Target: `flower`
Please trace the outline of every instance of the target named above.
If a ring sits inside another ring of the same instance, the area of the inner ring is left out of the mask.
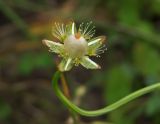
[[[60,64],[59,65],[59,70],[62,71],[69,71],[75,64],[76,66],[80,64],[86,68],[89,69],[100,69],[100,66],[90,59],[89,56],[94,56],[99,57],[102,52],[103,54],[106,49],[105,45],[103,45],[103,43],[105,40],[105,36],[101,36],[94,38],[92,38],[95,33],[95,28],[96,27],[92,26],[92,22],[86,23],[87,24],[81,23],[77,31],[76,26],[74,22],[72,22],[66,25],[58,23],[55,23],[54,27],[53,28],[53,36],[57,38],[60,42],[55,42],[48,40],[43,40],[43,43],[47,46],[49,47],[50,51],[59,54],[59,56],[63,58]]]

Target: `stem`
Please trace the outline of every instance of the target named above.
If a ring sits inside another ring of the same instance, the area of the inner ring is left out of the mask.
[[[69,90],[67,83],[63,74],[61,74],[61,78],[62,86],[63,91],[66,97],[70,99],[71,98]]]
[[[62,88],[65,95],[69,100],[71,98],[68,86],[64,76],[62,72],[61,76]],[[70,111],[74,124],[77,124],[77,116],[75,112],[71,109],[68,110]]]
[[[60,76],[61,72],[57,71],[54,76],[52,81],[52,85],[57,96],[66,106],[77,113],[79,113],[81,115],[90,117],[99,116],[105,114],[114,110],[137,98],[145,94],[155,90],[158,89],[160,90],[160,82],[157,83],[153,85],[149,86],[146,87],[136,91],[130,94],[114,103],[101,109],[97,110],[90,111],[82,109],[77,106],[70,101],[65,97],[61,91],[58,86],[58,80]]]

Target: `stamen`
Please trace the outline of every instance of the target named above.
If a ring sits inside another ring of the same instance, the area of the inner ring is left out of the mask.
[[[65,24],[60,24],[55,22],[53,29],[53,35],[60,40],[63,38],[66,33],[66,26],[63,25]]]
[[[79,29],[78,31],[82,34],[85,39],[90,39],[92,36],[93,38],[93,36],[95,33],[95,26],[92,26],[92,22],[87,23],[86,25],[83,23],[80,24]]]
[[[99,47],[96,52],[96,56],[99,57],[101,56],[99,55],[103,53],[107,50],[106,45],[102,45],[104,46]]]

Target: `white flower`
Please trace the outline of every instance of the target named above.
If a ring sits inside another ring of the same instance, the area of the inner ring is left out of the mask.
[[[76,66],[80,64],[86,68],[89,69],[98,69],[101,67],[100,66],[90,59],[89,56],[95,56],[99,57],[99,54],[103,53],[106,50],[105,45],[102,45],[105,40],[105,36],[100,36],[93,39],[92,38],[95,32],[94,28],[96,27],[92,26],[91,25],[92,22],[86,24],[86,25],[83,23],[81,23],[78,30],[77,30],[74,22],[71,23],[66,25],[57,23],[55,23],[55,25],[53,28],[53,34],[58,40],[59,38],[60,44],[59,42],[55,42],[48,40],[43,40],[43,43],[49,47],[51,52],[54,52],[60,55],[63,59],[59,65],[59,70],[62,71],[68,71],[74,66],[72,65],[76,65]]]

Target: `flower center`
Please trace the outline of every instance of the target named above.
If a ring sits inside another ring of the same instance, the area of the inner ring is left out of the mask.
[[[68,57],[75,58],[80,58],[86,54],[87,53],[87,49],[88,45],[86,40],[78,33],[77,34],[68,36],[65,40],[64,42],[64,46],[66,53],[70,56]]]

